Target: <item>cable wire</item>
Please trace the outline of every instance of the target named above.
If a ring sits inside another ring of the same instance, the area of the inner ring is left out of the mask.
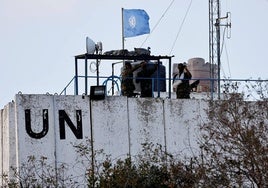
[[[222,56],[223,48],[224,46],[225,48],[223,49],[225,49],[227,61],[227,64],[230,77],[231,77],[231,73],[230,68],[229,59],[226,45],[225,40],[225,36],[224,38],[225,34],[227,28],[225,27],[224,29],[222,38],[223,38],[222,44],[221,48],[220,57]],[[225,72],[224,71],[222,66],[221,68],[223,71],[224,77],[226,78]]]
[[[156,24],[153,28],[149,35],[147,35],[147,36],[143,42],[140,47],[142,47],[147,40],[156,28],[158,26],[160,22],[164,17],[167,12],[170,8],[174,2],[176,0],[172,0],[172,1],[162,15]]]
[[[225,40],[224,41],[225,37],[224,38],[225,35],[226,27],[224,27],[222,38],[223,38],[221,48],[219,49],[221,49],[220,53],[220,57],[221,59],[223,48],[223,47]],[[222,63],[219,65],[222,67],[220,67],[222,71],[223,75],[223,77],[227,78],[226,77],[226,75],[222,65]]]
[[[226,44],[224,45],[225,47],[226,56],[228,67],[230,77],[232,77],[230,68],[230,64],[229,57]]]
[[[191,7],[193,0],[191,0],[189,5],[188,6],[186,13],[180,26],[179,31],[178,31],[175,39],[172,45],[172,47],[170,51],[169,56],[171,54],[173,50],[177,40],[181,31],[187,16]]]

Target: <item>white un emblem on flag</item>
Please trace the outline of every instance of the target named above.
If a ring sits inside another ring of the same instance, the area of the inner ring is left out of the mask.
[[[136,24],[136,20],[135,16],[131,16],[128,21],[131,28],[135,28]]]

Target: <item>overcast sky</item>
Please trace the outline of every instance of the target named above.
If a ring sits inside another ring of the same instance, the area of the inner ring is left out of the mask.
[[[183,62],[194,57],[201,57],[209,62],[208,22],[208,0],[176,0],[171,4],[172,0],[71,0],[0,0],[0,22],[1,26],[0,33],[0,63],[1,67],[0,82],[0,109],[13,99],[16,93],[21,92],[25,94],[31,94],[60,93],[74,75],[74,56],[86,52],[85,40],[87,36],[96,42],[101,41],[103,45],[103,52],[122,48],[121,17],[121,8],[132,9],[144,9],[150,17],[151,34],[128,38],[125,42],[125,48],[131,51],[135,47],[151,47],[152,55],[174,55],[173,63]],[[267,59],[268,31],[268,0],[221,0],[221,15],[225,16],[227,12],[231,12],[232,27],[230,40],[225,37],[222,54],[222,77],[237,79],[260,78],[267,79],[268,57]],[[100,75],[111,76],[111,62],[102,62],[100,66]],[[120,65],[118,65],[116,74],[119,74]],[[73,87],[68,94],[73,94]],[[96,73],[90,73],[93,77]]]

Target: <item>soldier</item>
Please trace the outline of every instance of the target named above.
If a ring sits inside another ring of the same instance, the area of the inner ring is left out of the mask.
[[[175,75],[174,74],[173,81],[173,88],[176,93],[177,98],[184,99],[189,99],[190,97],[191,88],[189,82],[189,80],[193,77],[187,68],[186,64],[179,63],[178,65],[179,73]]]
[[[134,96],[135,84],[134,86],[133,79],[133,72],[139,68],[141,66],[139,65],[133,68],[131,64],[132,63],[128,61],[124,63],[126,64],[125,65],[121,74],[122,78],[121,85],[122,95],[125,96],[130,97]]]
[[[142,69],[137,75],[136,83],[140,83],[141,90],[141,94],[140,97],[152,97],[152,81],[151,77],[156,70],[157,69],[157,65],[156,63],[153,69],[148,69],[147,66],[147,62],[144,61],[140,63]]]

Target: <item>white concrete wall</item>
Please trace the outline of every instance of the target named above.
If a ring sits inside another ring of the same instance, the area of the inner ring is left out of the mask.
[[[174,100],[169,100],[165,101],[165,121],[166,127],[167,147],[167,151],[175,155],[187,154],[188,155],[195,151],[197,148],[197,144],[196,139],[198,135],[198,126],[201,122],[200,117],[207,118],[203,113],[202,108],[206,106],[206,102],[199,100],[178,100],[172,99]]]
[[[38,160],[42,157],[47,157],[49,164],[53,167],[58,168],[63,164],[70,168],[64,173],[65,178],[75,177],[75,181],[85,184],[86,180],[84,177],[86,170],[91,164],[91,159],[85,160],[78,155],[73,146],[83,142],[85,145],[88,138],[92,140],[94,150],[103,150],[104,154],[110,155],[112,159],[116,160],[120,158],[124,158],[129,154],[134,156],[141,152],[143,143],[148,143],[161,144],[170,153],[177,155],[190,154],[198,149],[196,140],[198,136],[198,125],[207,120],[205,110],[207,107],[207,102],[202,100],[187,100],[152,98],[129,98],[120,96],[114,97],[108,97],[104,100],[98,101],[90,101],[88,96],[74,96],[40,95],[21,95],[15,96],[15,103],[11,103],[2,110],[0,119],[1,125],[1,163],[0,168],[1,172],[6,171],[10,171],[10,164],[20,166],[27,161],[28,156],[35,156]],[[82,126],[82,134],[78,139],[71,129],[71,127],[77,131],[79,122]],[[29,123],[26,113],[30,113],[30,127],[32,131],[31,135],[27,133],[26,128]],[[44,131],[44,122],[48,122],[48,132]],[[97,156],[97,160],[103,160],[102,156]],[[65,133],[65,138],[61,138],[63,133]],[[39,137],[34,139],[33,135]]]
[[[15,98],[17,116],[18,148],[19,148],[18,155],[19,164],[21,165],[27,162],[29,156],[34,156],[38,161],[43,157],[47,157],[49,164],[55,167],[56,158],[55,157],[55,151],[56,147],[55,142],[54,116],[53,105],[53,97],[45,95],[16,95],[16,100]],[[47,134],[43,137],[39,139],[36,139],[29,136],[26,131],[25,114],[25,110],[29,109],[31,113],[31,127],[33,132],[38,133],[42,131],[43,125],[43,109],[48,109],[49,125],[49,129]]]
[[[7,174],[8,176],[9,170],[9,162],[10,164],[9,157],[10,154],[9,139],[9,105],[6,105],[4,110],[3,111],[3,117],[2,134],[2,170],[3,174]]]
[[[162,99],[152,98],[132,98],[128,100],[129,117],[130,125],[130,143],[131,155],[135,155],[140,152],[141,152],[143,143],[151,143],[149,142],[161,144],[163,146],[165,145],[164,134],[164,126],[163,101]]]
[[[64,165],[71,170],[64,172],[64,178],[70,178],[75,176],[77,181],[81,182],[85,181],[84,176],[86,166],[77,163],[78,156],[73,145],[81,143],[81,139],[77,139],[65,121],[65,139],[60,139],[59,120],[59,110],[64,110],[75,126],[77,125],[76,110],[82,110],[83,138],[90,137],[89,114],[89,102],[88,98],[84,99],[80,96],[66,96],[34,95],[16,95],[16,102],[18,127],[19,151],[19,164],[24,164],[27,160],[28,156],[35,156],[37,160],[45,156],[48,160],[48,164],[57,169],[62,165]],[[46,135],[39,139],[31,138],[26,131],[25,126],[25,109],[31,109],[31,126],[34,132],[37,133],[41,132],[43,127],[43,110],[48,109],[49,129]]]
[[[127,97],[109,97],[105,100],[97,101],[92,101],[91,106],[92,104],[92,121],[93,133],[94,149],[99,150],[103,149],[105,154],[110,155],[115,159],[120,157],[125,158],[129,152],[129,131],[128,118],[127,120],[128,115],[127,102],[128,102]]]
[[[0,112],[0,152],[1,150],[0,155],[0,175],[4,174],[3,173],[3,111],[5,110],[1,109]],[[0,187],[4,186],[3,185],[3,179],[1,175],[0,177]]]
[[[6,175],[10,177],[14,177],[14,171],[10,171],[10,166],[13,166],[14,168],[18,167],[17,155],[18,155],[17,139],[17,135],[15,119],[15,112],[14,103],[10,103],[5,106],[3,110],[1,110],[1,118],[0,123],[1,121],[1,130],[0,128],[1,134],[0,133],[1,143],[1,147],[0,145],[1,151],[1,163],[0,167],[1,171],[1,174]],[[3,186],[5,185],[3,180],[2,178],[4,177],[0,177],[0,185]]]

